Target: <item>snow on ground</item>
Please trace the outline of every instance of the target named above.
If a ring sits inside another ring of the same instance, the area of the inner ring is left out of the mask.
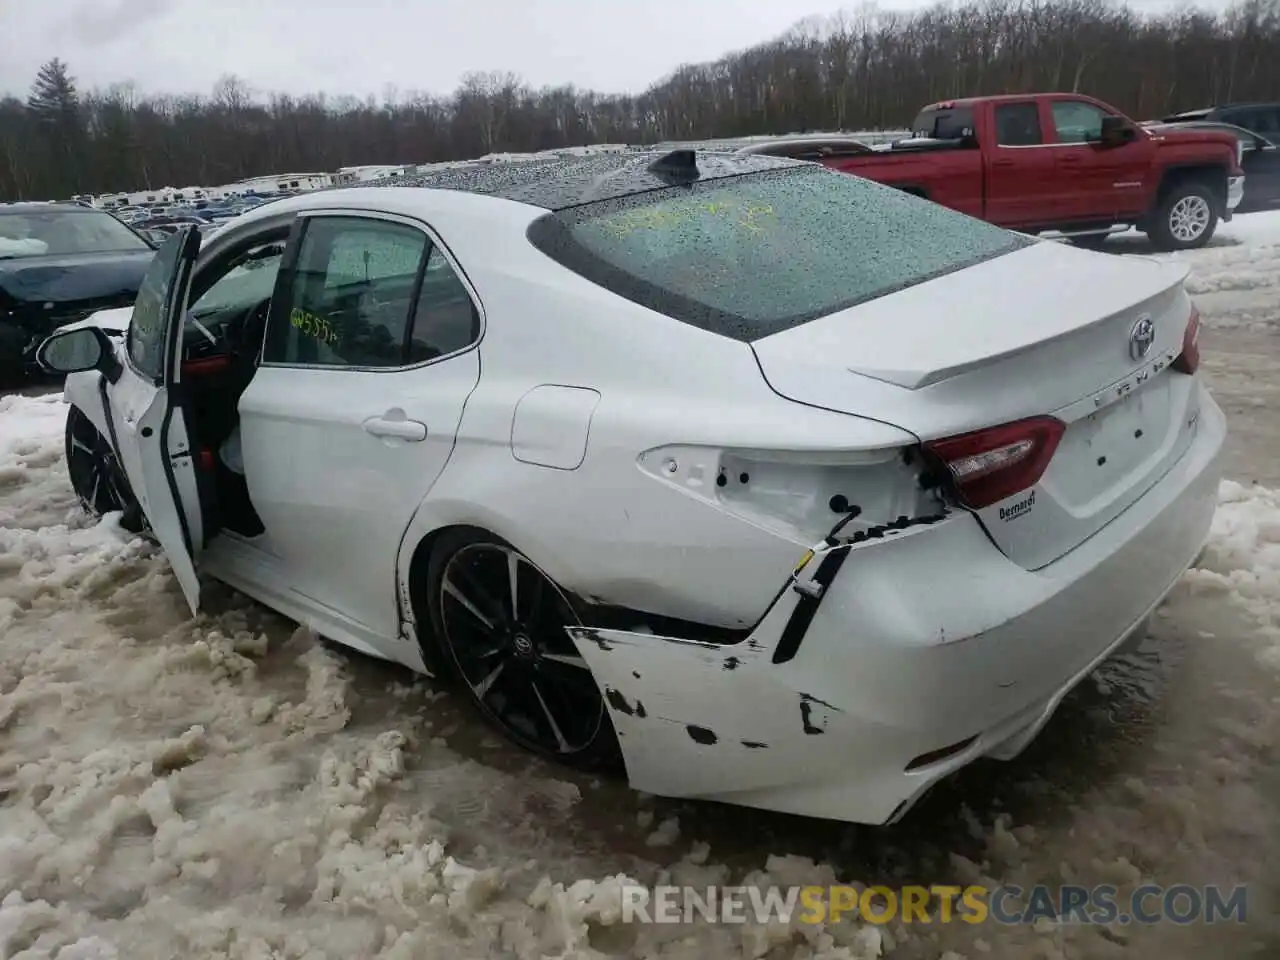
[[[1280,329],[1280,210],[1242,215],[1221,226],[1209,245],[1201,250],[1159,255],[1163,258],[1187,263],[1193,269],[1186,286],[1206,311],[1208,324],[1220,327],[1240,327],[1257,332]],[[1142,250],[1147,244],[1144,236],[1131,232],[1117,237],[1112,244],[1121,251]]]
[[[58,397],[0,397],[0,958],[227,958],[614,957],[929,960],[967,958],[1274,957],[1278,950],[1277,787],[1274,762],[1280,735],[1280,421],[1273,384],[1280,381],[1280,215],[1252,215],[1227,225],[1209,249],[1185,254],[1206,320],[1206,368],[1234,428],[1221,504],[1202,567],[1187,574],[1144,641],[1114,660],[1071,699],[1024,757],[1008,764],[976,766],[937,790],[898,828],[872,830],[709,805],[656,800],[530,759],[497,740],[451,697],[401,670],[336,650],[231,591],[214,592],[207,613],[191,621],[161,555],[108,519],[95,524],[77,509],[61,456],[64,409]],[[1251,923],[1241,927],[862,927],[846,921],[832,929],[688,926],[640,927],[618,923],[618,878],[694,883],[920,882],[1251,883]]]
[[[234,958],[586,956],[589,923],[640,954],[695,958],[739,951],[744,936],[762,943],[810,943],[819,930],[682,929],[677,944],[656,943],[669,929],[617,930],[620,872],[633,856],[536,858],[545,830],[567,825],[582,790],[520,758],[509,773],[451,752],[427,715],[450,717],[435,695],[404,673],[378,667],[364,692],[354,688],[350,660],[242,598],[226,596],[213,615],[189,620],[162,556],[109,519],[94,524],[78,510],[61,457],[64,405],[54,396],[0,398],[0,885],[0,957],[117,958],[223,957]],[[772,867],[787,883],[830,880],[828,869],[785,858]],[[869,953],[833,953],[828,935],[816,956],[869,957]],[[493,830],[503,834],[494,857],[485,847]],[[661,846],[679,835],[673,822],[656,841]],[[653,879],[655,865],[638,862],[640,875]],[[470,864],[454,858],[455,846],[467,850]],[[361,700],[374,698],[362,719]]]

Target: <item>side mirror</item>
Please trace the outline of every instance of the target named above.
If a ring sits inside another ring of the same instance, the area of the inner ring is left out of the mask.
[[[1118,116],[1108,115],[1103,118],[1098,142],[1104,146],[1118,146],[1130,142],[1136,138],[1138,132],[1127,119]]]
[[[36,352],[36,360],[40,367],[50,373],[62,375],[100,369],[105,373],[118,366],[112,344],[104,332],[96,327],[82,327],[52,334],[41,343]]]

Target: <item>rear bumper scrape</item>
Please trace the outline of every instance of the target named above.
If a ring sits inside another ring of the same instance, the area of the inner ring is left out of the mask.
[[[1069,555],[1035,572],[1019,567],[993,547],[975,518],[965,511],[864,544],[819,545],[807,556],[758,627],[743,642],[729,645],[623,630],[571,628],[570,636],[604,692],[633,788],[663,796],[713,799],[771,810],[864,823],[882,823],[908,809],[932,784],[980,756],[1010,757],[1041,729],[1068,691],[1137,626],[1200,553],[1214,512],[1225,418],[1206,393],[1195,440],[1180,462],[1140,500]],[[796,648],[775,659],[783,637],[801,605],[810,610]],[[826,563],[840,566],[825,588],[816,578]]]

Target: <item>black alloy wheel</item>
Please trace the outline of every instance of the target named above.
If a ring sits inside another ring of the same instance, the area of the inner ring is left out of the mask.
[[[68,414],[65,436],[65,449],[69,476],[74,490],[84,509],[92,516],[99,517],[111,512],[120,511],[124,513],[122,525],[136,533],[140,528],[141,510],[112,448],[93,423],[78,407],[72,406]]]
[[[616,765],[619,747],[597,683],[564,629],[581,623],[570,601],[553,581],[514,547],[472,529],[447,533],[433,553],[428,578],[433,626],[446,663],[485,718],[511,740],[534,753],[574,766],[591,769]]]

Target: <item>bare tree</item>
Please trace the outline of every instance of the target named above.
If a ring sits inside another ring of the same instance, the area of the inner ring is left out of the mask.
[[[55,60],[42,67],[28,101],[0,98],[0,199],[50,198],[82,193],[230,182],[259,174],[360,164],[441,161],[509,151],[530,151],[603,142],[643,143],[819,129],[902,128],[925,103],[958,96],[1037,90],[1072,90],[1101,97],[1141,119],[1216,102],[1280,99],[1280,0],[1241,0],[1220,15],[1187,6],[1154,16],[1107,0],[966,0],[904,14],[866,0],[834,17],[805,19],[778,38],[709,63],[680,66],[640,95],[617,96],[563,86],[534,90],[511,72],[469,73],[451,96],[442,98],[386,86],[380,98],[257,95],[241,77],[225,76],[206,97],[173,95],[147,98],[125,83],[79,96],[67,65]]]

